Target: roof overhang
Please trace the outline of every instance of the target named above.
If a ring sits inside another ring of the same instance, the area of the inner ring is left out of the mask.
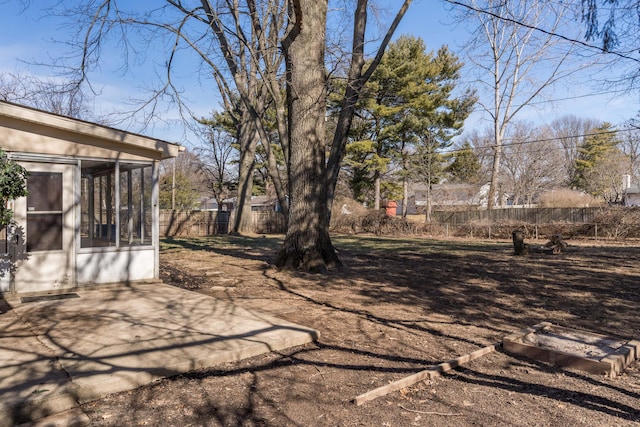
[[[0,101],[0,118],[12,120],[40,127],[44,127],[70,133],[80,137],[84,136],[93,139],[100,140],[112,147],[115,152],[126,148],[141,152],[147,152],[148,158],[160,160],[175,157],[185,148],[177,144],[158,139],[116,129],[111,127],[51,113],[4,101]]]

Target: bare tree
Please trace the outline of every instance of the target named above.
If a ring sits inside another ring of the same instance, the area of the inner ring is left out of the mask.
[[[0,77],[0,99],[6,101],[28,106],[56,114],[87,120],[92,118],[92,113],[89,103],[89,99],[81,88],[65,81],[57,80],[53,78],[41,79],[26,73],[2,73]],[[97,120],[103,122],[105,120]]]
[[[478,25],[468,46],[470,62],[476,66],[480,98],[478,103],[490,118],[493,129],[493,156],[490,186],[488,197],[488,209],[493,208],[497,199],[498,181],[503,154],[503,140],[509,125],[521,111],[560,80],[574,72],[578,69],[567,64],[574,45],[563,45],[563,39],[554,36],[567,20],[567,6],[561,3],[538,0],[505,1],[499,0],[470,0],[453,3],[461,7],[461,18],[467,21],[475,20]],[[544,33],[537,30],[544,27]]]
[[[211,125],[205,122],[202,134],[203,141],[202,145],[197,152],[199,158],[203,161],[199,171],[206,177],[206,186],[213,195],[216,200],[218,206],[222,206],[223,201],[230,196],[232,192],[237,188],[237,175],[232,172],[231,167],[237,159],[237,151],[233,146],[235,139],[222,129]]]
[[[564,184],[565,170],[562,154],[556,145],[554,140],[542,129],[526,122],[514,122],[505,142],[504,149],[504,161],[501,169],[504,180],[504,190],[510,197],[513,204],[524,205],[531,205],[539,195],[546,191],[559,187]]]
[[[161,43],[167,52],[164,62],[156,59],[158,81],[145,83],[151,88],[145,98],[131,101],[130,108],[119,112],[119,116],[126,118],[137,117],[146,125],[161,117],[164,106],[177,106],[185,123],[192,123],[193,114],[189,109],[188,96],[184,96],[181,84],[180,59],[186,56],[201,61],[200,76],[205,91],[218,90],[226,111],[231,113],[238,129],[237,136],[240,149],[239,176],[241,193],[249,188],[256,144],[263,143],[271,165],[276,163],[270,153],[270,135],[263,127],[267,108],[272,107],[278,117],[278,143],[288,145],[283,88],[283,56],[280,43],[286,21],[286,5],[284,0],[251,0],[228,2],[215,2],[207,0],[166,0],[152,6],[117,2],[113,0],[98,2],[84,0],[68,6],[60,1],[57,13],[68,18],[76,32],[71,43],[78,53],[78,64],[62,64],[65,70],[72,70],[72,79],[78,87],[92,84],[88,76],[104,62],[102,54],[107,44],[115,38],[122,57],[121,71],[127,72],[130,66],[147,58],[146,50]],[[271,177],[284,210],[287,210],[284,180],[277,174],[278,168],[270,168]],[[244,208],[235,217],[242,218],[251,204],[241,203]],[[240,200],[245,201],[251,194],[240,193]]]
[[[353,35],[351,57],[344,93],[328,160],[325,161],[325,130],[326,100],[324,58],[326,33],[327,3],[314,0],[290,0],[289,5],[289,26],[282,44],[287,58],[287,100],[290,136],[289,155],[289,186],[291,198],[289,225],[283,246],[276,260],[276,266],[287,268],[301,268],[311,271],[322,272],[341,263],[331,243],[328,227],[337,180],[356,106],[364,85],[378,65],[394,31],[412,1],[405,0],[381,43],[375,56],[366,69],[364,53],[368,0],[358,0],[353,18]]]
[[[619,136],[620,142],[619,146],[622,152],[628,157],[629,161],[630,169],[627,173],[633,176],[636,180],[640,180],[640,118],[638,115],[637,117],[626,121],[622,126]]]
[[[282,68],[284,57],[280,45],[286,22],[286,11],[285,2],[280,0],[249,1],[213,5],[210,1],[200,0],[206,16],[206,20],[222,52],[231,79],[224,80],[221,73],[216,72],[218,86],[222,94],[230,93],[228,80],[232,80],[240,101],[232,105],[228,100],[230,95],[225,98],[225,105],[228,112],[233,112],[238,130],[238,143],[240,147],[238,209],[234,226],[236,232],[248,231],[251,206],[251,183],[257,143],[261,141],[267,161],[269,174],[284,214],[288,218],[288,203],[285,187],[286,179],[281,176],[272,147],[273,139],[264,119],[269,105],[274,113],[277,133],[276,140],[282,147],[284,152],[288,153],[289,138],[287,124],[285,99],[283,92]]]
[[[236,93],[243,107],[241,121],[253,125],[247,133],[252,139],[257,132],[269,159],[269,169],[284,212],[290,207],[288,233],[276,264],[283,267],[323,271],[326,267],[340,264],[329,238],[328,223],[333,195],[356,103],[363,86],[374,70],[411,0],[405,0],[379,45],[374,58],[365,69],[365,41],[369,0],[357,0],[353,17],[353,35],[344,94],[328,161],[325,162],[325,95],[326,73],[324,61],[327,3],[314,0],[248,0],[231,2],[200,0],[168,0],[149,7],[105,0],[98,3],[85,0],[62,11],[78,30],[79,66],[74,67],[78,83],[86,82],[88,74],[100,64],[102,50],[111,35],[120,37],[125,67],[134,54],[143,54],[149,45],[164,40],[169,46],[160,83],[132,113],[142,113],[150,121],[166,96],[184,110],[185,105],[176,77],[176,59],[187,51],[201,59],[203,73],[214,76],[217,86],[225,89],[223,93]],[[287,165],[290,205],[282,181],[274,172],[278,171],[274,156],[270,156],[271,141],[263,119],[269,106],[273,106],[278,140]],[[286,98],[281,77],[283,53],[286,57]],[[130,31],[142,38],[142,43],[135,47]]]
[[[588,169],[585,174],[586,190],[593,195],[602,197],[608,204],[616,204],[621,202],[624,193],[622,176],[628,172],[629,168],[629,158],[617,148],[613,148],[595,162],[592,168]]]

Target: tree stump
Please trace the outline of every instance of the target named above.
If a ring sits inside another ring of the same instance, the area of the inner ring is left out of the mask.
[[[552,253],[554,254],[558,254],[562,252],[568,245],[563,239],[561,234],[557,233],[558,234],[555,234],[550,237],[550,241],[544,246],[552,249]]]
[[[514,255],[524,255],[528,254],[528,245],[524,241],[524,234],[521,230],[516,230],[512,232],[512,236],[514,248]]]

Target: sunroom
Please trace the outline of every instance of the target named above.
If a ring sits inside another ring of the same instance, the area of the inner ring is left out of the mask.
[[[53,114],[10,103],[0,102],[0,146],[10,158],[25,167],[29,173],[27,180],[28,196],[12,201],[15,224],[3,231],[1,248],[0,293],[50,292],[88,285],[159,279],[158,191],[158,164],[163,159],[177,156],[181,146],[164,141],[92,123]]]

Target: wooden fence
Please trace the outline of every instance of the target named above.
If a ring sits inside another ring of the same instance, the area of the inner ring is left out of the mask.
[[[569,223],[578,224],[593,223],[598,215],[602,214],[606,208],[600,207],[593,207],[589,208],[516,208],[485,210],[453,211],[437,211],[433,213],[434,220],[442,224],[447,224],[451,226],[456,226],[474,223],[482,224],[483,223],[491,224],[511,222],[520,222],[535,225],[557,223]]]
[[[617,240],[640,238],[640,207],[631,207],[611,206],[609,207],[583,208],[522,208],[500,209],[489,211],[441,212],[434,213],[435,222],[429,227],[435,232],[438,228],[444,231],[445,237],[450,235],[489,238],[509,238],[515,226],[521,228],[532,237],[547,236],[560,232],[564,236],[583,238],[601,238]]]
[[[235,212],[221,211],[186,211],[160,210],[160,219],[159,224],[160,232],[160,236],[164,237],[175,236],[203,236],[217,234],[225,234],[231,231]],[[253,232],[259,234],[275,234],[286,232],[284,217],[281,213],[270,211],[252,212]]]
[[[502,234],[509,235],[514,223],[531,225],[537,236],[539,230],[545,234],[548,230],[566,229],[573,233],[601,236],[609,236],[615,238],[627,236],[640,237],[640,208],[619,208],[597,207],[595,208],[517,208],[486,210],[454,211],[437,211],[433,213],[434,225],[443,227],[447,236],[449,232],[463,235],[497,237]],[[182,211],[160,210],[160,233],[161,237],[176,236],[202,236],[227,233],[231,231],[235,212],[215,211]],[[252,216],[252,231],[257,234],[281,234],[286,232],[285,220],[282,213],[271,211],[253,211]]]

